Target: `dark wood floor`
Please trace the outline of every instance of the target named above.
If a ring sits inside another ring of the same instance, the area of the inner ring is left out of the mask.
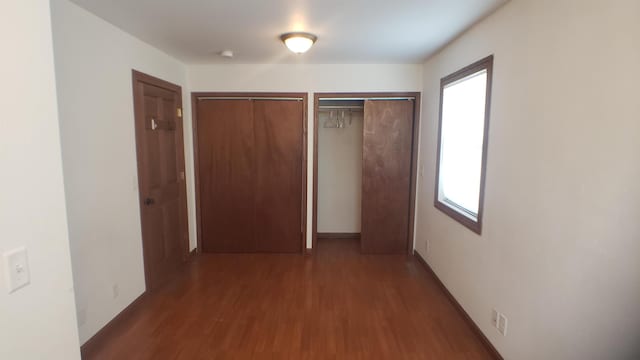
[[[144,299],[130,317],[113,331],[109,339],[84,357],[91,359],[491,359],[490,355],[465,321],[451,304],[434,279],[414,260],[405,256],[360,255],[357,240],[328,239],[319,241],[316,256],[256,254],[236,255],[203,255],[196,257],[174,281]]]

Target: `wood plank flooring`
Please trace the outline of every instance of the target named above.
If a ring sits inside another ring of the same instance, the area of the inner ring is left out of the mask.
[[[490,355],[468,325],[448,300],[434,279],[413,259],[403,255],[360,255],[358,241],[353,239],[326,239],[318,242],[317,253],[313,256],[260,254],[226,255],[205,254],[197,257],[169,284],[144,298],[138,309],[85,359],[492,359]]]

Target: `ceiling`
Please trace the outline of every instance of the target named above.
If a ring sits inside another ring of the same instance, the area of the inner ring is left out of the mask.
[[[509,0],[254,0],[71,0],[77,4],[140,39],[187,63],[420,63],[477,21]],[[313,48],[305,55],[295,55],[289,52],[279,40],[278,35],[289,31],[306,31],[316,34],[319,39]],[[234,50],[235,56],[232,60],[220,57],[217,53],[226,49]]]

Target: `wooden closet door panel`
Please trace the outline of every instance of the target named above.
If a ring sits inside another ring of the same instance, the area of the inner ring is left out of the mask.
[[[361,250],[365,253],[406,253],[407,249],[409,217],[411,162],[414,102],[405,100],[365,100],[363,142],[362,208]]]
[[[303,102],[292,100],[255,100],[254,106],[255,147],[256,161],[255,173],[256,215],[256,241],[257,251],[268,252],[292,253],[301,251],[302,176],[303,112]]]
[[[255,252],[254,220],[255,186],[255,151],[252,106],[249,100],[200,100],[197,106],[200,211],[201,215],[202,245],[204,252]]]

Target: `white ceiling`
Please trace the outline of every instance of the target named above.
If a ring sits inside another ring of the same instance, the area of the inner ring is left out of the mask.
[[[294,62],[315,63],[420,63],[467,28],[509,0],[236,0],[71,0],[79,5],[127,32],[177,58],[188,63],[290,63]],[[277,38],[280,34],[289,31],[308,31],[320,37],[314,47],[304,55],[292,55]],[[236,56],[231,60],[221,58],[216,54],[225,49],[232,49]]]

